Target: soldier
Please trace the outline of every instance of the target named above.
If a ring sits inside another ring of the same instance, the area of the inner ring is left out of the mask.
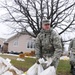
[[[53,62],[50,64],[53,66],[57,69],[58,64],[59,60],[60,57],[62,53],[62,49],[61,40],[59,36],[51,27],[49,20],[43,20],[42,24],[42,28],[40,32],[37,36],[36,41],[36,51],[35,52],[37,59],[43,57],[52,57],[53,58]]]
[[[69,51],[70,62],[71,68],[70,72],[74,74],[72,75],[75,75],[75,38],[73,39],[72,39],[69,45],[68,51]]]

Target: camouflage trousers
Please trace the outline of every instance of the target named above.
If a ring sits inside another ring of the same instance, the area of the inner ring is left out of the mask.
[[[75,54],[71,53],[70,56],[70,64],[75,66]]]

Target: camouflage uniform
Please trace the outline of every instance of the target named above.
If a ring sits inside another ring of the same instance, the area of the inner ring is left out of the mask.
[[[61,57],[62,49],[61,40],[58,34],[54,31],[53,30],[51,27],[50,30],[47,31],[43,29],[41,31],[38,35],[36,39],[36,49],[35,53],[37,58],[39,57],[40,59],[41,55],[41,51],[40,53],[41,50],[40,49],[42,49],[42,56],[45,55],[47,55],[49,57],[53,57],[54,59],[52,63],[52,65],[56,66],[55,67],[56,69],[59,61],[60,55]],[[43,48],[41,48],[41,47],[42,47]]]
[[[75,38],[73,39],[72,39],[69,45],[69,49],[68,50],[70,53],[69,58],[70,56],[70,61],[71,61],[75,62],[75,57],[74,59],[75,53]]]
[[[75,38],[73,39],[72,39],[69,45],[69,49],[68,50],[73,52],[74,54],[75,52]]]
[[[72,71],[75,65],[75,38],[73,39],[72,39],[69,45],[69,50],[68,48],[70,60],[71,67],[71,71]]]

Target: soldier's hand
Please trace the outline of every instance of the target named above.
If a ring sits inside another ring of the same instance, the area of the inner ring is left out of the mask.
[[[50,66],[54,66],[53,61],[50,65]]]
[[[39,64],[41,64],[39,62],[39,58],[36,58],[36,63]]]
[[[40,62],[38,61],[35,63],[40,64]]]
[[[37,59],[39,58],[36,59],[37,64],[41,64],[45,62],[45,60],[46,59],[42,58]]]

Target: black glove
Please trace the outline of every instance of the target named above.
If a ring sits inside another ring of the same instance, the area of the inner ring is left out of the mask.
[[[40,62],[38,61],[35,63],[40,64]]]
[[[50,65],[50,66],[54,66],[54,65],[53,61]]]
[[[39,64],[41,63],[39,61],[38,62],[39,58],[36,58],[36,63]]]
[[[56,69],[56,64],[55,66],[56,61],[54,59],[51,64],[50,65],[50,66],[54,66]]]

